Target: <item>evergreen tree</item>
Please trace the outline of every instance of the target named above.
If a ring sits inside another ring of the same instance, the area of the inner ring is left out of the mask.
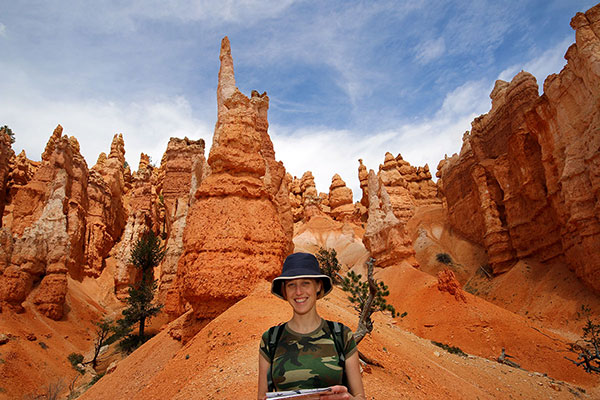
[[[161,243],[160,238],[152,231],[147,231],[135,244],[132,250],[130,261],[134,266],[140,270],[142,276],[140,281],[129,287],[128,292],[128,297],[126,298],[127,308],[122,311],[123,318],[118,321],[116,331],[121,335],[126,335],[134,324],[138,323],[138,332],[137,337],[128,336],[125,340],[130,343],[133,342],[133,348],[147,340],[144,335],[145,325],[148,320],[159,313],[163,306],[159,304],[154,304],[154,296],[158,285],[156,280],[153,279],[153,270],[163,260],[165,253],[165,248]]]
[[[339,282],[339,273],[341,266],[337,258],[337,253],[335,249],[328,250],[321,247],[315,255],[319,263],[322,272],[332,278],[333,282]]]
[[[13,144],[15,141],[14,133],[7,125],[3,125],[5,126],[0,127],[0,133],[4,133],[8,134],[11,140],[11,144]]]

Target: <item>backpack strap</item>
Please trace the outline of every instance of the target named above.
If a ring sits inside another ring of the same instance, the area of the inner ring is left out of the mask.
[[[345,356],[344,352],[345,346],[345,338],[343,332],[343,326],[340,322],[326,320],[331,335],[337,352],[339,361],[338,364],[342,369],[343,379],[343,385],[349,389],[347,378],[345,372]]]
[[[280,340],[286,323],[278,325],[271,327],[268,331],[268,337],[267,348],[270,361],[270,366],[267,375],[268,390],[271,392],[275,391],[275,387],[273,382],[272,375],[273,362],[276,350]]]

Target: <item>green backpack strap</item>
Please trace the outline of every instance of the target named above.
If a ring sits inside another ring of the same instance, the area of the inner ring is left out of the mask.
[[[275,391],[275,388],[272,377],[272,369],[275,353],[286,324],[281,324],[271,327],[268,331],[268,338],[267,347],[270,363],[269,370],[267,374],[268,391],[271,392]]]
[[[326,320],[330,333],[332,336],[336,350],[338,354],[338,358],[339,360],[338,365],[342,368],[343,374],[343,385],[349,388],[345,372],[345,356],[344,352],[345,346],[345,338],[343,332],[343,324],[339,323],[340,322]]]

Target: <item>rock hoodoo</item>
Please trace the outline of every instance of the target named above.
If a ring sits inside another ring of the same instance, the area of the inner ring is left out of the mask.
[[[183,252],[183,235],[190,207],[195,199],[194,195],[199,185],[209,171],[204,154],[205,143],[203,139],[197,140],[171,138],[161,162],[161,168],[163,175],[161,181],[162,185],[156,190],[161,193],[158,200],[163,204],[165,216],[162,220],[161,230],[167,241],[165,257],[161,264],[159,294],[161,298],[165,300],[165,311],[173,317],[180,315],[183,310],[180,303],[179,288],[176,284],[177,268],[179,258]]]
[[[415,266],[418,265],[415,258],[415,252],[410,238],[403,222],[398,219],[394,214],[390,198],[385,187],[378,176],[370,169],[368,180],[369,206],[366,230],[363,239],[363,243],[367,249],[376,260],[375,266],[380,267],[386,267],[406,261]]]
[[[64,303],[67,292],[67,274],[76,277],[81,276],[84,256],[82,244],[85,232],[85,214],[88,207],[87,188],[87,166],[79,151],[79,145],[75,138],[62,135],[62,128],[59,124],[50,138],[42,157],[42,163],[29,182],[22,186],[13,185],[11,203],[12,215],[4,220],[1,236],[0,260],[4,262],[4,270],[0,278],[0,303],[17,311],[22,311],[22,303],[36,285],[32,300],[40,312],[53,319],[61,319],[64,312]]]
[[[272,145],[266,131],[267,95],[254,92],[251,99],[242,94],[235,86],[229,40],[225,36],[221,45],[221,66],[217,91],[218,107],[218,119],[208,160],[211,172],[200,184],[195,194],[196,198],[190,209],[183,238],[184,248],[178,267],[178,280],[183,298],[189,302],[197,318],[213,318],[235,302],[247,295],[261,278],[271,278],[278,273],[283,260],[291,248],[291,229],[284,224],[291,223],[291,212],[283,197],[287,197],[287,186],[283,192],[286,196],[277,196],[285,182],[283,166],[275,167]]]
[[[115,243],[119,240],[127,219],[127,213],[123,201],[125,193],[125,155],[124,142],[122,134],[114,135],[111,145],[111,150],[108,156],[104,153],[100,153],[97,162],[89,172],[88,190],[89,208],[87,215],[87,221],[85,243],[85,252],[86,262],[84,268],[87,275],[98,277],[104,268],[105,260]]]
[[[400,154],[395,157],[389,152],[385,154],[384,164],[379,166],[379,170],[377,174],[385,187],[390,199],[394,213],[404,224],[414,215],[415,210],[418,206],[436,204],[441,204],[441,201],[437,194],[437,185],[432,181],[432,177],[427,164],[423,167],[414,167],[404,160]],[[358,176],[363,194],[361,202],[364,206],[368,207],[369,203],[368,186],[368,179],[367,168],[363,165],[362,160],[359,160]]]
[[[351,189],[345,186],[347,185],[337,173],[332,177],[332,182],[329,188],[328,204],[329,204],[331,216],[336,220],[341,221],[351,218],[354,213],[353,195]]]

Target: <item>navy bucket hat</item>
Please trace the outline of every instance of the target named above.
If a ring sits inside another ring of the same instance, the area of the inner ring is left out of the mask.
[[[321,272],[318,261],[314,255],[307,253],[295,253],[288,256],[284,261],[281,275],[273,280],[271,290],[274,295],[282,299],[284,299],[282,292],[283,288],[283,284],[285,280],[289,280],[301,278],[307,278],[320,279],[322,282],[322,292],[318,295],[318,299],[330,293],[333,287],[331,278]]]

